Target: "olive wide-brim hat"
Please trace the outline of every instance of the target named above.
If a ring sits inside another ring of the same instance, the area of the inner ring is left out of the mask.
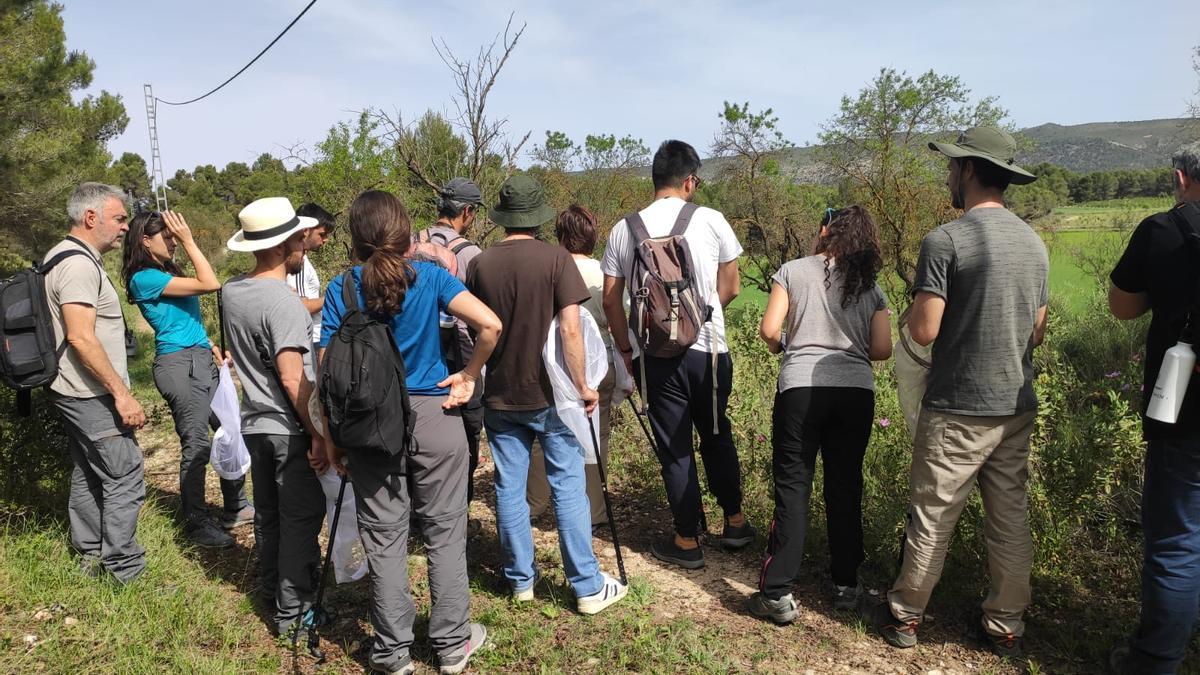
[[[558,213],[545,202],[543,187],[537,180],[527,175],[516,175],[505,181],[499,191],[499,204],[489,211],[489,219],[506,229],[535,229],[554,218]]]
[[[935,150],[951,158],[979,158],[990,162],[1012,174],[1011,183],[1021,185],[1032,183],[1037,177],[1023,168],[1015,164],[1016,142],[1010,134],[1000,128],[989,126],[982,126],[969,129],[961,133],[954,143],[931,142],[927,145],[931,150]]]

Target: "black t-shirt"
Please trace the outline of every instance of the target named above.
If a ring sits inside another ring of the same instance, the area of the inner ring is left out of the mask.
[[[1186,247],[1178,227],[1166,212],[1147,217],[1135,230],[1125,251],[1110,276],[1112,283],[1120,290],[1131,293],[1147,293],[1153,317],[1148,332],[1144,374],[1143,414],[1148,403],[1166,351],[1180,340],[1189,312],[1195,304],[1200,259]],[[1165,424],[1143,417],[1144,436],[1156,439],[1200,436],[1200,378],[1193,375],[1176,424]]]

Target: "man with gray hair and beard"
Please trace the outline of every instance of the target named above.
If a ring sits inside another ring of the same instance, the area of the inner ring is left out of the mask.
[[[80,555],[80,569],[85,575],[96,576],[104,569],[124,585],[141,575],[146,565],[144,548],[136,541],[137,517],[145,497],[143,457],[133,433],[147,422],[144,411],[129,389],[124,320],[117,290],[101,266],[101,256],[117,248],[128,226],[125,196],[117,187],[89,182],[78,185],[66,203],[72,226],[69,235],[46,254],[42,266],[51,268],[45,278],[46,298],[57,343],[64,345],[56,379],[50,384],[51,401],[62,417],[73,467],[68,505],[71,542]]]
[[[1174,673],[1185,657],[1200,605],[1200,387],[1191,366],[1178,372],[1186,381],[1186,390],[1174,424],[1143,417],[1143,434],[1147,442],[1142,508],[1144,540],[1141,623],[1129,645],[1113,651],[1111,668],[1118,673]],[[1179,150],[1172,158],[1176,205],[1168,211],[1150,216],[1139,224],[1110,276],[1109,310],[1116,318],[1129,321],[1151,311],[1144,364],[1143,414],[1151,400],[1167,351],[1179,342],[1195,344],[1200,298],[1200,143],[1193,143]]]

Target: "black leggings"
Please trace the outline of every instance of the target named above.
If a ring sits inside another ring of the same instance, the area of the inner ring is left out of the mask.
[[[789,593],[802,563],[816,456],[820,451],[824,464],[824,489],[832,578],[835,584],[849,586],[857,584],[857,571],[863,559],[862,498],[863,487],[862,466],[874,416],[874,393],[866,389],[850,387],[799,387],[776,394],[773,418],[773,456],[775,511],[760,579],[760,589],[768,598],[777,599]]]

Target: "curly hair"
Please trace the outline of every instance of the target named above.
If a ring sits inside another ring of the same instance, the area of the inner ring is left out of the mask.
[[[827,210],[821,224],[825,231],[817,240],[814,249],[814,254],[826,254],[825,265],[825,288],[831,288],[831,260],[837,260],[837,266],[832,270],[839,278],[842,288],[841,306],[848,309],[860,296],[873,288],[883,263],[876,225],[865,208],[855,205],[839,210]]]
[[[128,303],[135,304],[130,287],[132,276],[142,269],[149,268],[161,269],[172,276],[183,276],[182,270],[174,260],[168,260],[160,264],[154,260],[142,242],[145,237],[153,237],[166,230],[166,224],[160,212],[142,212],[131,220],[124,236],[122,251],[122,266],[121,273],[123,284],[126,289]]]
[[[379,190],[369,190],[358,196],[349,209],[349,227],[354,255],[362,264],[362,287],[367,313],[382,318],[394,316],[402,310],[407,289],[416,282],[416,271],[405,256],[411,245],[411,221],[402,201],[390,193]]]

